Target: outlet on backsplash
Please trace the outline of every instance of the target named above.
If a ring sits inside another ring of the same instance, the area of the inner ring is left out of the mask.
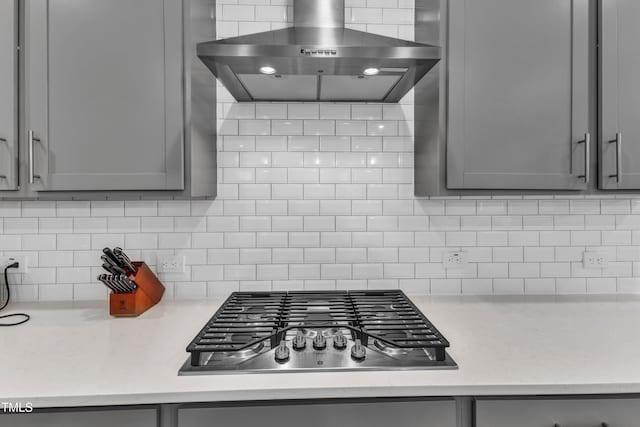
[[[607,254],[603,252],[593,251],[585,251],[583,254],[583,264],[584,268],[597,269],[604,269],[608,267],[608,258]]]
[[[19,263],[19,267],[12,270],[13,273],[28,273],[29,260],[28,256],[24,255],[13,255],[8,257],[0,259],[0,265],[8,265],[13,262],[17,261]]]
[[[184,273],[185,271],[186,257],[183,255],[166,255],[160,256],[160,254],[157,258],[157,268],[159,273]]]
[[[445,269],[452,269],[461,268],[467,265],[467,255],[465,251],[459,250],[448,251],[444,252],[443,257],[443,265]]]

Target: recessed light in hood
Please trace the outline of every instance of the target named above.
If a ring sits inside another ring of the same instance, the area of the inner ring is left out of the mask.
[[[344,28],[344,0],[294,0],[294,27],[197,44],[197,51],[200,58],[238,101],[348,101],[397,102],[440,60],[440,47],[352,30]]]
[[[259,69],[259,70],[262,74],[271,75],[271,74],[275,74],[276,71],[275,68],[268,66],[264,66]]]

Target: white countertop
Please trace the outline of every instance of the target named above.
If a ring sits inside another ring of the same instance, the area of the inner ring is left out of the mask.
[[[3,314],[18,311],[30,312],[32,320],[23,326],[0,329],[0,401],[31,401],[36,407],[106,405],[242,400],[389,396],[416,396],[640,393],[640,296],[517,297],[495,297],[415,297],[411,298],[452,344],[449,352],[459,365],[459,370],[216,375],[178,376],[177,372],[188,356],[185,347],[220,305],[223,299],[196,301],[164,301],[138,318],[113,318],[108,315],[106,304],[86,303],[50,303],[12,304]]]

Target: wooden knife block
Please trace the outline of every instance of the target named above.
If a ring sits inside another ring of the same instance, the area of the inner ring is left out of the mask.
[[[137,288],[132,292],[124,293],[110,293],[109,304],[110,315],[120,317],[134,317],[138,316],[156,304],[161,300],[165,289],[162,283],[150,269],[146,263],[145,262],[132,262],[137,269],[137,273],[127,276],[137,284]]]

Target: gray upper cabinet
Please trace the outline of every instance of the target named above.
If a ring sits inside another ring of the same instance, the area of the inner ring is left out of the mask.
[[[17,153],[18,149],[17,134],[17,61],[17,19],[16,0],[0,0],[0,125],[0,190],[15,190],[17,186]]]
[[[589,149],[591,138],[586,135],[589,131],[589,21],[588,0],[458,0],[449,2],[449,91],[447,157],[447,187],[451,189],[554,189],[581,190],[586,188],[589,178]]]
[[[183,2],[172,0],[26,0],[25,5],[25,155],[24,164],[32,191],[131,190],[181,190],[185,188],[184,178],[185,156],[183,108]]]
[[[601,36],[600,65],[600,108],[601,131],[599,153],[600,189],[640,189],[640,78],[640,27],[638,23],[640,19],[640,3],[636,0],[607,0],[601,2],[600,25]]]

